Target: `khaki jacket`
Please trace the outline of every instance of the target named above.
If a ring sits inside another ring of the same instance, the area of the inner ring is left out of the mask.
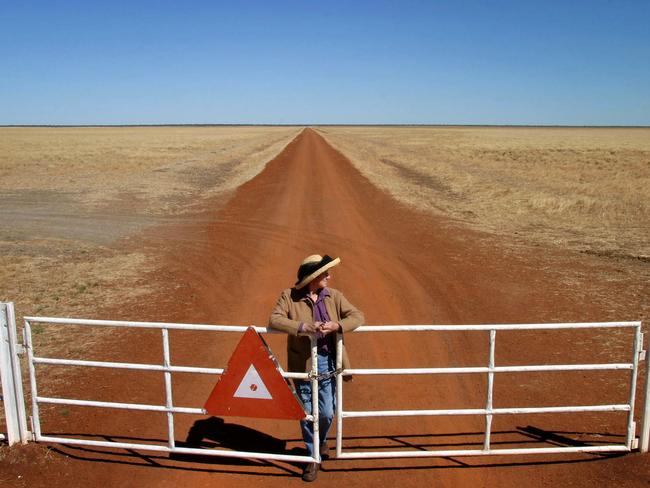
[[[307,295],[306,290],[298,290],[291,288],[282,292],[269,319],[269,328],[279,330],[289,334],[287,343],[288,371],[293,372],[311,372],[311,350],[309,337],[298,336],[298,329],[301,322],[310,324],[314,322],[314,305]],[[338,322],[343,333],[351,331],[360,326],[364,323],[364,315],[347,300],[339,290],[328,288],[330,295],[324,298],[325,306],[331,321]],[[349,368],[349,362],[344,348],[343,361],[343,368]]]

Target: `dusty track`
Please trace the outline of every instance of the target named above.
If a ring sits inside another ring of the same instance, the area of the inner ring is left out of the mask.
[[[241,186],[225,206],[182,228],[165,229],[143,238],[168,245],[166,274],[155,278],[178,284],[173,302],[168,296],[134,310],[121,310],[118,315],[132,319],[235,324],[265,324],[279,291],[294,282],[296,265],[306,255],[316,252],[340,256],[343,264],[334,270],[332,286],[343,290],[352,302],[365,312],[369,324],[531,322],[561,317],[565,320],[603,319],[601,308],[591,303],[577,311],[572,296],[551,283],[536,258],[505,253],[479,234],[465,231],[443,220],[410,211],[374,187],[315,131],[306,129],[254,179]],[[408,486],[545,486],[550,485],[605,486],[615,481],[620,486],[638,486],[649,480],[643,456],[631,455],[620,459],[589,456],[351,461],[326,461],[318,482],[329,485],[366,486],[377,484]],[[238,462],[216,459],[170,459],[165,456],[59,446],[22,478],[30,486],[246,486],[260,482],[267,486],[300,485],[299,467],[281,463]],[[485,364],[487,349],[485,335],[351,334],[347,339],[355,366],[428,366]],[[484,396],[484,378],[472,377],[442,377],[434,381],[417,378],[370,380],[358,379],[346,387],[346,407],[352,409],[392,408],[481,407]],[[350,423],[345,425],[345,446],[396,446],[407,443],[427,447],[477,446],[483,426],[482,418],[406,419]],[[50,423],[46,431],[140,440],[165,438],[165,418],[151,423],[149,416],[80,411]],[[117,401],[162,402],[160,376],[134,376],[100,373],[102,386],[95,391],[85,382],[65,392],[80,397],[103,397]],[[172,356],[175,364],[223,365],[238,338],[218,339],[206,335],[174,334]],[[270,439],[232,424],[240,424],[288,442],[286,450],[299,449],[297,424],[229,419],[232,444],[240,437],[256,444]],[[136,353],[145,361],[161,361],[158,335],[129,334],[120,348],[107,349],[100,358],[133,358]],[[215,378],[177,378],[173,387],[181,405],[201,405]],[[516,339],[504,339],[497,353],[503,358],[533,358],[541,348],[522,351]],[[520,419],[507,419],[495,426],[505,439],[516,436]],[[182,442],[197,419],[177,417],[176,438]],[[515,384],[502,386],[499,406],[507,406],[516,393]],[[284,362],[284,337],[269,337],[272,348]],[[538,340],[541,347],[568,347],[548,336]],[[598,401],[598,391],[581,392],[582,401]],[[197,246],[191,236],[207,237],[211,246]],[[201,436],[214,439],[219,434],[205,429]],[[52,480],[43,480],[45,470],[55,473]],[[642,473],[628,474],[627,468],[642,468]],[[38,449],[29,447],[24,455],[38,454]],[[31,466],[23,459],[15,469]],[[582,429],[580,423],[562,428]]]

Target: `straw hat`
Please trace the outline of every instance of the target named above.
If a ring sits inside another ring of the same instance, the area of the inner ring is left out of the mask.
[[[315,278],[329,269],[339,264],[340,262],[340,258],[332,258],[327,255],[322,256],[318,255],[311,255],[303,260],[298,270],[297,276],[298,280],[295,285],[295,289],[301,289]]]

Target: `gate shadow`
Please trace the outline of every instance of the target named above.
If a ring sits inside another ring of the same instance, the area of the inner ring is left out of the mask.
[[[250,451],[253,445],[255,452],[269,453],[296,454],[296,451],[286,452],[286,441],[248,427],[231,423],[227,423],[219,417],[212,417],[207,419],[196,421],[190,429],[185,441],[176,442],[177,447],[201,449],[219,448],[237,451]],[[245,458],[223,458],[219,456],[203,455],[196,453],[171,453],[169,458],[176,460],[207,463],[214,463],[216,458],[223,460],[229,460],[229,464],[247,464],[251,462]]]
[[[520,467],[543,465],[559,465],[592,462],[625,456],[626,452],[603,452],[579,453],[567,453],[565,459],[539,459],[549,454],[531,455],[508,455],[507,459],[520,459],[524,457],[526,461],[511,461],[495,462],[495,458],[503,459],[507,456],[439,456],[453,464],[433,466],[361,466],[341,468],[325,462],[320,470],[332,472],[360,472],[375,471],[461,469]],[[517,426],[516,430],[492,431],[491,447],[501,446],[505,448],[516,447],[585,447],[624,443],[627,436],[603,432],[551,431],[529,425],[524,427]],[[463,447],[467,449],[483,448],[482,432],[465,432],[467,433],[383,436],[346,436],[343,440],[348,442],[361,441],[389,441],[384,444],[373,444],[372,449],[378,450],[382,449],[396,451],[396,446],[400,445],[410,451],[417,450],[421,451]],[[469,442],[467,440],[440,442],[437,438],[480,437],[481,441]],[[346,446],[344,451],[368,450],[368,446]],[[519,436],[517,440],[494,440],[495,437],[506,437],[514,435]],[[431,442],[412,442],[411,439],[422,439],[429,438]],[[409,458],[410,461],[418,460],[426,462],[426,458]],[[575,437],[588,437],[589,441],[581,441]],[[464,463],[463,459],[472,459]]]
[[[302,463],[227,457],[196,453],[146,454],[136,450],[115,448],[58,444],[51,444],[50,450],[74,459],[91,462],[134,465],[165,469],[285,477],[300,474]],[[251,450],[277,454],[306,455],[306,450],[300,446],[287,449],[287,443],[302,443],[301,439],[291,439],[283,440],[249,427],[227,422],[217,416],[196,421],[190,429],[184,441],[176,441],[175,446],[208,450],[215,448],[242,451]],[[494,457],[473,457],[471,462],[463,462],[464,457],[441,457],[450,463],[443,465],[417,465],[373,466],[371,458],[361,462],[371,465],[350,467],[351,460],[338,461],[334,458],[324,461],[322,471],[341,472],[362,472],[369,471],[463,469],[569,464],[590,462],[622,456],[626,453],[612,453],[571,453],[567,459],[539,459],[543,456],[525,455],[525,461],[520,461],[521,457],[511,456],[506,461],[496,462]],[[468,449],[482,447],[482,432],[363,436],[344,436],[345,452],[364,450],[397,450],[402,447],[406,451],[452,448],[463,446]],[[492,446],[561,447],[592,446],[624,442],[625,436],[604,432],[549,431],[529,425],[510,430],[492,432]],[[75,433],[57,433],[52,435],[116,442],[134,442],[164,445],[168,440],[147,438]],[[420,462],[426,462],[426,458],[418,458]],[[588,437],[588,441],[576,439]],[[478,439],[471,442],[468,438]]]

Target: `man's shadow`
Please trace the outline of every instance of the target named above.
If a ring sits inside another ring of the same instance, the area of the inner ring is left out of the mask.
[[[176,447],[181,447],[201,449],[225,449],[234,451],[272,453],[286,453],[286,441],[245,426],[225,422],[223,418],[215,417],[197,420],[190,429],[185,441],[176,443]],[[236,465],[245,465],[258,464],[263,461],[257,460],[209,455],[172,453],[169,458],[184,461],[207,463],[216,463]]]

